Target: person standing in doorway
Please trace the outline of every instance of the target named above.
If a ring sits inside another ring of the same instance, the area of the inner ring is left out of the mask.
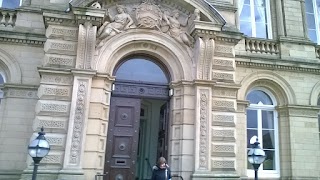
[[[166,159],[164,157],[160,157],[158,160],[158,161],[157,165],[153,166],[152,176],[151,180],[171,180],[171,172],[169,167],[166,163]]]

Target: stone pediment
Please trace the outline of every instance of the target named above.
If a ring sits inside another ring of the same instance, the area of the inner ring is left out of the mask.
[[[117,4],[121,4],[127,6],[125,7],[130,7],[131,5],[134,9],[134,5],[136,5],[140,4],[144,2],[153,3],[163,8],[171,9],[171,10],[175,9],[180,11],[186,14],[191,14],[193,13],[195,9],[199,10],[200,20],[202,21],[211,22],[215,24],[220,25],[222,26],[226,24],[225,20],[219,12],[215,9],[213,5],[205,0],[178,0],[174,1],[170,0],[72,0],[70,3],[72,7],[78,7],[85,8],[83,7],[94,8],[96,7],[90,7],[96,2],[98,2],[101,6],[102,9],[107,9]]]

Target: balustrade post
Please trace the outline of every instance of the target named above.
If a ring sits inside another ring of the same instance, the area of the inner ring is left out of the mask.
[[[15,13],[12,12],[8,13],[10,17],[9,18],[7,25],[10,26],[14,27],[12,26],[14,26],[13,19],[14,14]]]
[[[0,22],[0,26],[6,26],[6,21],[5,20],[7,13],[8,12],[3,11],[2,13],[1,11],[2,17],[2,18]]]

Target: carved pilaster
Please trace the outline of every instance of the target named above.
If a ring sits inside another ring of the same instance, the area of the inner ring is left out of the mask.
[[[85,178],[81,175],[83,175],[82,167],[84,148],[87,122],[89,111],[89,106],[91,87],[93,72],[88,72],[82,71],[84,72],[74,70],[73,72],[75,76],[74,78],[72,98],[70,112],[68,130],[66,146],[64,158],[63,168],[60,173],[61,178],[67,178],[65,177],[61,177],[67,174],[78,174],[81,176],[80,179]]]
[[[211,78],[211,71],[212,63],[214,56],[215,43],[213,39],[204,39],[199,37],[197,40],[196,44],[195,53],[195,62],[197,62],[197,79],[208,80],[212,79]]]
[[[83,69],[92,69],[91,65],[93,60],[95,50],[96,38],[97,27],[96,26],[92,26],[91,23],[87,22],[84,25],[80,24],[79,27],[78,46],[77,51],[76,68]]]
[[[211,162],[210,159],[211,145],[210,147],[211,137],[211,124],[211,95],[211,88],[209,87],[202,87],[200,86],[196,88],[197,90],[197,94],[196,99],[197,103],[196,110],[196,122],[195,120],[196,128],[196,150],[195,155],[196,159],[195,168],[196,172],[201,171],[210,171]]]

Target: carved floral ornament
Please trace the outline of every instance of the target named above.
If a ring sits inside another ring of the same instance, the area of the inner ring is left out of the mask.
[[[193,13],[186,16],[180,16],[182,12],[176,9],[172,10],[168,8],[160,5],[155,4],[153,0],[144,0],[141,4],[137,5],[129,6],[120,5],[118,4],[106,10],[106,20],[103,24],[98,30],[97,35],[97,48],[101,47],[109,38],[115,35],[126,31],[130,29],[151,29],[156,30],[169,35],[173,38],[180,43],[185,45],[189,47],[193,47],[194,40],[186,30],[188,25],[191,24],[191,21],[200,20],[200,11],[196,8]],[[90,6],[100,7],[96,2]],[[112,11],[112,10],[116,9],[116,12]]]

